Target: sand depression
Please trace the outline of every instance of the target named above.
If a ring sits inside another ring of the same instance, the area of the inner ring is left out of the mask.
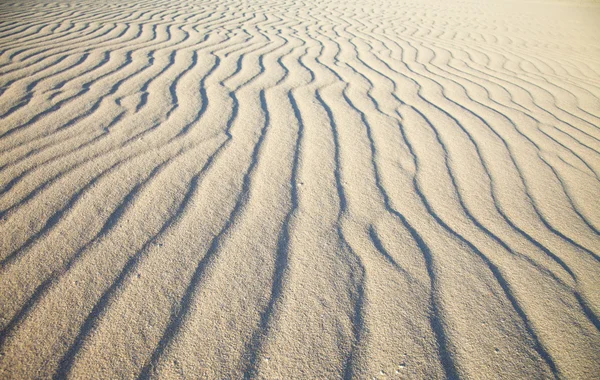
[[[586,379],[600,376],[600,3],[580,1],[377,1],[373,0],[179,1],[14,1],[0,3],[0,377],[18,379],[49,378],[184,378],[331,379],[546,378]]]

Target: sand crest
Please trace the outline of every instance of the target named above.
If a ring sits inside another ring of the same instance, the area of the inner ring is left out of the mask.
[[[257,1],[147,0],[15,1],[0,2],[0,378],[23,379],[46,378],[110,379],[139,378],[381,379],[386,378],[592,379],[600,377],[600,7],[599,1],[463,1],[287,0]]]

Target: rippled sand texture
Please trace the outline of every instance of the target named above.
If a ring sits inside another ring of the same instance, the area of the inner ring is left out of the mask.
[[[243,378],[507,378],[599,378],[600,369],[600,4],[583,2],[427,1],[107,1],[2,1],[0,11],[0,378]]]

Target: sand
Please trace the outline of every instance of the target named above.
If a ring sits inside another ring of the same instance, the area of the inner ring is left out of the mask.
[[[600,1],[460,1],[290,0],[228,1],[6,0],[0,3],[0,378],[155,379],[338,379],[495,379],[600,379]]]

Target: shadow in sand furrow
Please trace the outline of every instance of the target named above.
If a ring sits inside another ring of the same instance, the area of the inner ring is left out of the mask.
[[[126,209],[130,208],[135,201],[141,189],[170,162],[167,160],[152,170],[148,176],[141,182],[135,185],[128,194],[126,194],[122,201],[110,215],[98,233],[89,241],[85,244],[70,258],[62,265],[62,268],[55,270],[37,287],[30,298],[16,314],[0,333],[0,346],[3,346],[5,340],[8,336],[29,313],[46,293],[46,292],[63,274],[67,272],[94,243],[101,240],[119,221],[122,215]],[[70,209],[77,199],[74,199],[71,203],[60,212],[60,215],[57,214],[53,225],[46,228],[48,232],[57,222],[65,211]],[[8,264],[7,259],[14,260],[13,256],[2,260],[0,270],[3,272]],[[92,186],[93,186],[95,181],[93,181],[78,194],[82,194]],[[41,236],[47,231],[42,231],[37,235]],[[22,252],[28,247],[24,246]]]
[[[490,237],[511,254],[516,254],[504,241],[481,224],[471,213],[468,209],[459,190],[456,179],[450,167],[447,153],[445,158],[447,170],[452,182],[460,204],[465,214],[472,223]],[[436,106],[433,102],[421,97],[426,103],[438,110],[451,120],[467,137],[477,153],[478,160],[484,169],[493,189],[493,180],[488,166],[482,156],[480,145],[462,123],[447,111],[440,107]],[[503,142],[509,155],[512,154],[505,139],[500,136],[482,117],[475,112],[447,97],[445,99],[466,113],[471,115],[481,122],[484,126]],[[439,134],[436,129],[432,127],[432,131],[435,133],[438,143],[444,147],[444,151],[448,151],[441,139]],[[429,78],[441,89],[443,96],[445,91],[443,85],[430,77]],[[495,201],[495,208],[502,214],[501,208],[499,204]],[[519,133],[530,141],[532,141],[521,133]],[[425,70],[431,73],[425,66]],[[493,191],[491,191],[492,196],[494,199]],[[567,270],[571,275],[571,271]],[[432,124],[428,121],[431,126]]]
[[[52,183],[57,181],[58,179],[59,178],[55,177],[48,182],[44,184],[39,188],[38,187],[38,192],[42,190],[48,186]],[[88,162],[93,159],[97,159],[99,157],[91,157],[85,161],[79,164],[74,168],[71,169],[73,170],[80,167]],[[205,109],[206,108],[202,107],[196,117],[196,121],[200,119]],[[34,193],[30,193],[30,195],[22,202],[20,204],[29,200],[38,193],[35,190]],[[216,66],[217,65],[213,65],[212,71],[208,73],[207,76],[212,72]],[[168,144],[175,138],[173,138],[166,143]],[[99,175],[102,176],[105,172],[104,172]],[[65,171],[62,175],[66,175]],[[142,153],[138,152],[137,156],[138,155]],[[131,159],[132,157],[128,158]]]
[[[45,23],[40,25],[31,25],[24,28],[21,31],[13,29],[12,33],[5,38],[9,38],[11,43],[5,44],[1,44],[2,48],[2,55],[7,54],[12,50],[19,48],[22,48],[16,52],[23,51],[22,47],[27,45],[27,43],[31,41],[35,42],[48,37],[39,37],[41,36],[45,36],[42,32],[43,28],[47,26]],[[66,33],[62,36],[53,36],[59,39],[65,37],[65,39],[73,38],[71,34],[83,31],[92,27],[88,24],[79,24],[81,29],[72,31],[72,33]],[[28,29],[32,29],[30,33],[25,35],[18,35]],[[14,53],[6,57],[10,61],[12,61],[13,55]],[[4,67],[13,62],[8,62],[8,63],[0,65],[0,67]]]
[[[101,26],[94,26],[84,23],[79,24],[71,24],[71,27],[65,30],[58,32],[54,30],[49,33],[44,33],[42,29],[35,30],[35,32],[25,36],[20,37],[15,35],[11,40],[12,44],[6,44],[4,47],[4,51],[9,51],[17,48],[26,47],[22,51],[35,48],[37,46],[42,46],[45,44],[51,43],[52,46],[62,42],[68,42],[74,39],[74,35],[84,33],[92,33],[99,30]]]
[[[431,312],[429,317],[431,328],[436,338],[438,346],[440,359],[447,378],[452,379],[459,378],[459,372],[457,366],[456,360],[453,355],[452,344],[449,340],[443,324],[443,316],[440,309],[439,302],[437,294],[439,287],[437,283],[435,264],[433,256],[429,248],[414,226],[411,225],[404,215],[391,206],[390,198],[381,181],[380,170],[376,160],[377,153],[370,125],[367,120],[365,114],[360,109],[355,106],[344,91],[342,95],[346,103],[359,114],[362,122],[366,129],[371,157],[371,162],[375,177],[375,184],[379,192],[383,198],[385,209],[401,221],[402,224],[410,234],[417,245],[423,254],[426,268],[430,280],[431,290],[430,300]],[[418,171],[418,165],[415,157],[415,165]]]
[[[542,85],[546,86],[560,92],[567,94],[569,98],[577,102],[578,97],[570,90],[558,84],[563,81],[577,88],[586,92],[598,101],[599,99],[590,92],[577,84],[577,83],[569,81],[568,77],[556,75],[556,73],[549,75],[543,71],[538,69],[538,73],[529,72],[521,68],[521,63],[525,62],[537,67],[531,59],[535,59],[537,57],[531,56],[528,60],[527,55],[523,54],[522,55],[510,52],[505,49],[492,48],[491,51],[501,51],[504,56],[511,56],[515,58],[519,61],[519,66],[520,72],[516,72],[515,69],[506,69],[513,76],[521,78],[526,76],[538,84],[528,81],[526,82],[542,90]],[[591,113],[581,108],[577,103],[575,108],[579,111],[597,120],[598,116]],[[553,97],[554,103],[556,106],[556,96],[546,88],[545,91]],[[551,78],[554,77],[555,81],[549,81],[548,78]],[[558,108],[565,112],[569,113],[569,112],[559,107]],[[571,114],[573,117],[578,117],[572,114]]]
[[[366,272],[360,256],[352,248],[345,238],[343,230],[343,220],[348,211],[346,197],[342,177],[342,167],[340,155],[340,144],[337,125],[334,118],[333,111],[320,95],[319,90],[315,90],[315,98],[324,109],[328,117],[333,137],[334,147],[334,159],[335,163],[334,174],[339,202],[339,211],[336,228],[340,243],[349,256],[349,261],[353,262],[354,270],[350,273],[354,289],[349,289],[353,303],[354,314],[351,318],[353,329],[353,339],[350,351],[347,356],[344,364],[343,375],[343,379],[350,379],[354,377],[358,371],[358,357],[358,351],[366,332],[364,323],[365,315],[365,280]]]
[[[558,233],[561,238],[565,241],[565,236],[561,233],[552,227],[551,227],[549,223],[539,210],[535,201],[530,194],[527,185],[526,179],[515,160],[514,155],[510,153],[509,156],[520,177],[521,181],[525,187],[527,196],[537,215],[540,220],[548,229],[554,233]],[[426,99],[419,93],[419,97],[424,101],[448,116],[449,118],[454,120],[457,125],[461,125],[458,121],[441,108],[436,105],[432,102]],[[567,240],[567,241],[591,255],[598,260],[598,256],[593,252],[570,239]],[[495,132],[494,133],[502,140],[509,153],[511,150],[505,139],[503,138]],[[483,119],[474,113],[471,113],[486,125],[488,129],[493,130]],[[523,134],[520,134],[534,145],[539,151],[539,146],[529,138]],[[419,77],[419,74],[415,72],[407,66],[404,66],[415,75]],[[419,81],[411,79],[415,85],[420,87]],[[509,121],[516,129],[516,125],[510,120]],[[471,142],[476,145],[472,138],[470,138]],[[454,102],[452,103],[461,106]],[[442,86],[438,83],[440,87]]]
[[[84,75],[90,75],[95,71],[101,68],[110,61],[111,57],[109,51],[104,51],[101,59],[98,59],[98,62],[94,64],[91,68],[88,69],[83,73],[79,75],[65,79],[56,84],[51,90],[56,91],[63,89],[68,83],[80,78]],[[52,95],[48,98],[51,100],[56,96],[61,93],[57,93],[56,95]]]
[[[569,153],[578,162],[585,166],[589,171],[582,170],[581,168],[573,166],[571,162],[566,162],[560,153],[556,156],[568,165],[579,171],[583,174],[594,177],[600,183],[600,169],[593,167],[594,161],[590,159],[584,159],[583,154],[595,155],[594,150],[574,139],[563,131],[556,128],[551,128],[552,131],[560,134],[560,136],[572,143],[568,145],[567,141],[559,141],[558,137],[553,135],[548,131],[540,128],[540,132],[544,134],[549,140],[553,141],[556,145],[561,147],[565,151]],[[531,118],[531,120],[539,124],[542,124],[537,119]],[[575,151],[576,148],[578,152]]]
[[[370,225],[368,229],[370,239],[373,244],[377,250],[383,257],[395,270],[412,279],[412,276],[405,269],[401,267],[385,248],[374,226]]]
[[[95,110],[99,108],[103,100],[112,95],[128,80],[139,74],[152,65],[152,56],[148,64],[138,69],[132,73],[116,82],[111,88],[109,92],[99,98],[100,99],[94,103],[91,110],[86,114],[72,120],[58,129],[60,131],[83,120],[86,117],[92,115]],[[101,79],[97,77],[94,81],[84,84],[84,89],[74,96],[63,100],[58,104],[61,104],[77,98],[82,95],[88,92],[93,82]],[[175,94],[175,88],[180,78],[194,66],[194,60],[190,67],[179,75],[173,82],[170,88],[171,97]],[[127,61],[119,68],[115,70],[115,72],[134,61],[132,57],[133,52],[128,52],[127,57]],[[175,103],[171,108],[168,116],[174,111],[177,105]],[[174,57],[172,57],[171,63],[168,67],[172,66]]]
[[[50,277],[41,284],[36,288],[34,292],[20,310],[8,321],[0,332],[0,347],[2,347],[13,331],[18,328],[20,323],[26,318],[29,313],[46,293],[52,284],[54,278]]]
[[[11,21],[4,20],[0,21],[0,39],[3,39],[8,37],[12,34],[18,32],[15,27],[20,25],[21,24],[17,21]],[[12,32],[7,35],[3,34],[8,31]],[[23,28],[31,27],[31,25],[27,26],[23,26]]]
[[[49,79],[55,76],[58,76],[84,63],[91,54],[87,52],[82,54],[78,60],[69,66],[53,72],[49,74],[37,79],[30,83],[26,86],[25,90],[29,95],[36,88],[38,84],[45,80]],[[7,115],[2,115],[0,117],[4,117]],[[66,58],[70,56],[65,56]],[[60,61],[58,62],[62,61],[62,57]]]
[[[257,62],[256,66],[258,66],[258,71],[254,73],[247,79],[241,83],[236,85],[236,88],[240,88],[245,87],[257,80],[260,76],[265,74],[266,70],[264,63],[264,54],[262,54],[257,57]],[[269,46],[272,41],[267,35],[260,33],[265,37],[269,43],[264,46]],[[281,45],[276,45],[271,51],[281,47],[283,44]],[[225,80],[221,82],[225,83]],[[238,60],[238,65],[240,62]],[[229,78],[234,78],[233,76]]]
[[[60,178],[74,170],[83,166],[99,156],[97,153],[88,157],[82,162],[76,164],[57,174],[40,184],[15,203],[0,212],[0,218],[9,214],[32,199],[43,190],[59,180]],[[76,150],[84,149],[85,147],[93,144],[108,133],[111,127],[121,121],[125,113],[122,112],[115,117],[104,127],[104,131],[83,144],[76,146]],[[0,194],[3,195],[7,193],[16,185],[22,181],[40,167],[31,167],[13,178],[0,190]],[[42,164],[47,166],[53,162],[58,162],[61,158],[73,152],[65,152],[65,153]],[[73,124],[80,120],[73,120]],[[95,106],[99,109],[99,104]]]
[[[179,139],[189,133],[191,128],[201,119],[207,108],[209,103],[209,98],[208,98],[205,84],[206,80],[219,66],[221,62],[221,58],[212,51],[209,53],[214,57],[215,61],[207,73],[200,81],[200,88],[201,106],[195,118],[184,126],[180,131],[167,142],[168,143],[176,139]],[[122,144],[124,145],[135,139],[140,138],[143,134],[147,133],[152,129],[149,129],[133,136]],[[172,99],[175,99],[174,104],[178,104],[175,89],[175,84],[171,84],[170,89]],[[194,51],[191,66],[188,71],[198,64],[198,58],[197,51]],[[136,107],[136,112],[138,112],[141,108],[148,100],[142,96],[142,100]],[[218,43],[222,44],[228,41],[229,37]],[[170,110],[169,115],[173,112]],[[159,126],[157,123],[155,127]]]
[[[588,177],[593,178],[600,183],[600,178],[594,169],[585,163],[586,162],[577,161],[581,163],[586,167],[587,171],[580,167],[576,166],[571,162],[566,159],[561,155],[557,155],[557,158],[565,165],[569,167],[573,170],[578,172],[580,174]],[[571,152],[570,149],[565,146],[560,142],[549,135],[545,133],[546,135],[558,145],[562,146],[566,150]],[[577,156],[574,153],[573,156]]]
[[[30,66],[34,64],[40,63],[47,59],[56,55],[67,54],[86,53],[92,49],[97,51],[104,48],[113,51],[117,51],[123,48],[133,49],[136,45],[131,43],[141,38],[142,28],[132,28],[128,23],[117,36],[109,36],[103,35],[103,40],[98,41],[99,36],[92,36],[78,44],[73,44],[68,41],[63,44],[63,46],[53,43],[51,47],[40,52],[35,53],[34,56],[44,53],[41,57],[31,62],[25,62],[19,61],[13,63],[16,65],[25,65]],[[17,67],[9,71],[18,71],[21,67]],[[89,45],[94,42],[93,48]],[[133,32],[137,29],[137,33]]]
[[[140,374],[139,379],[149,378],[152,371],[157,365],[164,351],[180,332],[186,316],[189,312],[194,294],[202,283],[207,269],[216,256],[221,242],[242,212],[248,200],[248,195],[251,186],[252,176],[258,162],[259,154],[269,126],[269,114],[266,105],[264,90],[260,90],[259,95],[263,113],[265,119],[256,143],[253,148],[249,165],[243,176],[241,190],[237,197],[232,210],[224,225],[219,232],[212,240],[209,248],[198,264],[179,304],[180,306],[176,314],[172,315],[169,323],[149,361]],[[229,131],[237,117],[238,101],[233,91],[230,95],[234,101],[234,111],[228,123],[227,132],[228,138],[222,147],[226,147],[232,137]],[[212,157],[217,158],[220,150]]]
[[[586,216],[582,214],[581,210],[579,208],[574,202],[572,197],[569,193],[568,187],[565,181],[557,169],[544,159],[542,159],[547,166],[554,174],[556,178],[560,183],[563,192],[569,204],[571,209],[588,228],[594,233],[600,237],[600,232]]]
[[[563,116],[575,118],[584,123],[589,125],[590,123],[578,117],[559,107],[556,103],[556,97],[547,90],[533,83],[522,79],[514,73],[509,74],[496,70],[492,70],[486,67],[482,67],[483,71],[473,68],[472,64],[465,62],[467,66],[474,70],[481,72],[486,78],[495,80],[502,84],[508,90],[511,86],[519,91],[525,93],[537,111],[553,119],[557,120],[559,124],[569,128],[596,142],[599,142],[598,138],[566,121]],[[566,115],[560,115],[545,108],[536,101],[536,97],[528,87],[535,89],[552,98],[551,105]],[[468,51],[463,46],[464,51]]]
[[[552,358],[542,345],[537,337],[537,335],[532,327],[528,317],[519,304],[512,292],[510,285],[504,278],[499,269],[472,243],[450,227],[437,215],[422,192],[418,181],[415,175],[413,182],[415,191],[418,196],[432,218],[445,230],[452,236],[464,244],[483,261],[501,287],[506,297],[510,302],[513,308],[522,320],[528,333],[534,341],[534,348],[550,368],[554,374],[558,375],[558,370]],[[431,122],[417,109],[413,107],[411,108],[422,117],[431,127]],[[406,138],[405,141],[411,152],[414,156],[414,149]],[[415,164],[418,169],[419,161],[415,155]]]
[[[18,20],[12,24],[23,25],[22,29],[11,30],[12,33],[6,35],[6,37],[16,37],[19,33],[23,33],[32,27],[43,26],[53,22],[62,23],[70,19],[72,20],[82,13],[76,10],[69,12],[65,11],[52,14],[44,14],[41,19],[37,11],[33,10],[20,12],[11,11],[5,10],[7,11],[0,10],[5,16],[12,15],[12,18]],[[29,21],[27,16],[31,16]],[[36,32],[30,34],[36,35]]]
[[[0,116],[0,118],[5,118],[22,108],[29,104],[29,103],[34,96],[35,95],[34,90],[37,85],[43,81],[62,74],[71,70],[84,63],[89,56],[89,53],[85,53],[74,63],[69,66],[60,69],[42,77],[35,80],[27,85],[25,89],[25,95],[19,100],[17,104],[12,107]],[[63,56],[55,63],[58,64],[69,57],[68,56]]]
[[[180,80],[184,75],[192,70],[198,63],[198,54],[194,51],[192,56],[190,65],[174,77],[174,78],[168,88],[171,99],[172,104],[166,114],[165,119],[168,120],[172,113],[176,111],[179,106],[179,104],[176,89],[177,85]],[[170,56],[170,61],[175,61],[175,52]]]
[[[150,78],[145,82],[140,90],[142,92],[140,101],[136,107],[135,112],[138,112],[147,104],[149,95],[148,88],[155,80],[161,76],[175,64],[175,58],[178,50],[173,50],[169,56],[168,63],[154,76]],[[150,66],[154,64],[154,59],[153,55],[154,51],[149,52],[149,64]],[[169,90],[171,94],[173,106],[176,104],[176,98],[173,97],[173,88],[172,85]]]
[[[205,84],[208,77],[219,67],[220,63],[220,58],[211,52],[215,59],[215,62],[211,68],[208,72],[200,81],[200,87],[201,107],[198,112],[197,116],[189,123],[182,128],[173,138],[173,140],[179,138],[188,134],[190,130],[202,117],[206,111],[208,107],[209,103],[209,98],[208,98]],[[197,55],[198,54],[194,53],[194,65],[197,64]]]
[[[79,37],[75,37],[70,40],[64,42],[64,48],[59,43],[56,47],[53,43],[51,47],[36,49],[35,47],[22,49],[10,55],[9,59],[21,64],[27,64],[27,61],[41,55],[43,59],[54,52],[59,54],[68,52],[80,46],[89,46],[90,43],[95,42],[104,38],[108,40],[117,40],[127,33],[128,29],[126,26],[120,32],[116,25],[111,27],[101,26],[99,28],[88,35]],[[117,32],[117,36],[111,36],[112,32]]]
[[[462,84],[455,80],[452,81],[462,88],[470,101],[472,101],[496,114],[498,116],[507,120],[512,124],[519,134],[523,134],[523,132],[516,127],[514,122],[510,117],[510,116],[502,112],[501,109],[508,109],[518,113],[530,119],[536,123],[541,125],[541,122],[530,114],[531,110],[525,113],[510,105],[500,103],[494,99],[492,97],[489,92],[483,84],[476,82],[468,77],[472,77],[484,83],[490,83],[487,78],[472,76],[472,74],[453,67],[448,64],[447,67],[452,67],[452,72],[443,68],[441,65],[432,63],[433,67],[442,72],[444,77],[451,80],[449,76],[453,77],[455,76],[462,80],[466,81],[470,85],[477,87],[487,94],[485,100],[497,105],[493,108],[484,104],[470,96],[467,90]],[[570,148],[559,142],[540,128],[540,131],[575,156],[581,162],[590,169],[591,172],[595,173],[588,163],[579,155]],[[442,49],[451,56],[452,56],[452,52],[448,50]],[[561,130],[556,129],[570,138],[573,138]],[[578,144],[586,145],[577,140],[576,140]]]
[[[8,130],[0,135],[0,139],[3,139],[19,131],[32,126],[44,117],[49,115],[58,110],[63,106],[89,92],[93,84],[114,74],[119,72],[129,65],[133,62],[132,56],[133,52],[130,51],[125,54],[125,60],[118,66],[114,69],[108,72],[103,74],[96,78],[83,84],[80,91],[69,97],[60,101],[39,113],[26,122],[13,128]],[[116,92],[118,88],[112,86],[108,94],[103,95],[91,105],[83,115],[77,115],[55,129],[61,130],[70,127],[93,113],[93,111],[99,107],[103,99]],[[106,63],[110,62],[110,52],[106,52],[109,57]],[[46,135],[50,134],[52,132],[48,132]],[[96,69],[102,66],[98,66]]]
[[[36,376],[57,378],[95,376],[139,377],[234,375],[250,379],[298,372],[312,378],[321,371],[347,379],[382,376],[416,378],[434,374],[451,379],[478,373],[485,378],[504,370],[512,376],[593,377],[600,322],[594,269],[600,262],[596,246],[600,233],[593,195],[600,183],[600,74],[590,19],[600,8],[590,4],[460,4],[357,1],[353,3],[279,0],[260,4],[241,1],[133,0],[119,3],[27,1],[0,3],[0,223],[8,232],[0,241],[0,281],[6,305],[0,316],[0,377]]]
[[[81,143],[74,143],[74,149],[67,150],[45,161],[29,167],[11,179],[0,191],[0,195],[4,195],[10,191],[14,186],[21,182],[31,174],[43,167],[59,162],[66,157],[70,155],[75,151],[80,151],[94,144],[109,133],[112,127],[116,125],[123,120],[126,112],[122,111],[104,126],[100,133],[90,136],[90,139]],[[99,157],[101,155],[96,153],[89,156],[83,161],[73,165],[55,175],[36,187],[16,203],[0,212],[0,217],[4,216],[24,204],[42,190],[58,180],[62,176],[66,175],[70,170],[74,170],[91,161]],[[32,156],[41,152],[46,148],[53,148],[52,144],[48,144],[39,148],[31,150],[18,160],[9,165],[16,165]],[[0,170],[6,169],[9,164],[3,166]]]
[[[124,161],[122,161],[103,171],[80,190],[67,202],[66,206],[53,215],[43,228],[37,233],[12,255],[9,256],[6,260],[12,260],[17,253],[23,251],[40,237],[45,235],[60,219],[62,217],[63,213],[69,210],[73,204],[75,204],[90,186],[94,186],[97,180],[113,170],[119,166],[123,166]],[[88,159],[80,163],[71,169],[56,176],[51,179],[26,196],[20,203],[5,211],[2,215],[7,213],[32,199],[40,192],[54,183],[58,181],[59,177],[66,175],[69,172],[81,167],[93,159],[99,158],[93,156]],[[202,107],[197,115],[196,120],[200,119],[206,107]],[[107,128],[110,128],[110,125],[119,121],[123,115],[123,113],[116,117]],[[133,156],[127,158],[128,161],[145,152],[142,151]],[[206,76],[210,75],[216,66],[215,64],[210,72]],[[93,140],[87,144],[93,143]],[[1,263],[5,264],[4,260]],[[18,179],[22,176],[15,178]],[[104,154],[109,154],[109,152]]]
[[[93,330],[96,322],[109,305],[112,298],[117,290],[132,273],[132,270],[140,259],[142,254],[154,241],[159,236],[171,226],[184,211],[187,207],[198,185],[199,176],[195,176],[189,186],[184,197],[176,212],[162,226],[157,234],[149,239],[138,252],[129,259],[124,267],[110,286],[105,290],[100,298],[95,304],[90,313],[81,326],[77,336],[61,360],[53,378],[60,379],[67,377],[79,351],[85,343],[87,337]]]
[[[514,163],[513,153],[508,146],[506,140],[499,135],[484,119],[476,113],[472,112],[461,105],[457,103],[456,104],[464,110],[473,114],[477,118],[492,131],[493,131],[495,135],[499,137],[510,153],[512,159]],[[509,121],[518,132],[522,136],[528,140],[531,144],[535,146],[538,151],[542,148],[527,136],[523,134],[523,132],[519,131],[514,122],[507,115],[503,114],[499,111],[488,107],[480,103],[478,104],[485,107],[494,112],[500,116],[505,118]],[[563,189],[566,197],[571,204],[573,210],[588,227],[596,233],[597,233],[594,227],[590,225],[589,221],[584,217],[580,213],[574,206],[570,197],[563,185]],[[547,165],[554,173],[559,181],[562,183],[560,176],[553,167],[548,164]],[[593,171],[586,162],[577,155],[571,150],[571,152],[583,162],[593,173]],[[466,90],[460,83],[456,82],[455,83],[462,87],[465,92]],[[503,214],[501,210],[496,206],[499,212]],[[524,182],[524,177],[521,173],[521,177]],[[514,227],[514,226],[510,221],[509,223]],[[534,121],[539,122],[535,118]],[[529,117],[534,118],[528,115],[526,115]],[[442,70],[441,68],[438,69]],[[568,149],[567,147],[564,148]],[[489,171],[488,174],[489,177]]]
[[[549,271],[532,261],[526,256],[512,250],[505,242],[482,225],[470,212],[465,204],[453,175],[446,156],[446,167],[451,179],[461,207],[471,222],[489,236],[507,251],[526,260],[537,269],[550,276],[557,282],[563,286],[566,285]],[[530,242],[545,253],[561,266],[570,276],[572,279],[577,280],[575,275],[571,269],[564,261],[551,251],[515,225],[503,211],[496,198],[493,190],[490,193],[497,211],[503,218],[511,228],[517,231]],[[460,122],[450,115],[449,116],[469,137],[475,148],[479,160],[493,189],[494,188],[494,180],[489,169],[482,156],[479,145],[466,129],[462,125]],[[597,326],[598,319],[581,296],[576,290],[571,290],[590,321]],[[478,119],[491,131],[502,140],[509,154],[512,154],[505,140],[483,119],[476,113],[468,109],[457,103],[452,102],[465,111],[470,113]],[[438,142],[443,146],[443,142],[440,140],[439,135],[435,131]],[[572,202],[569,196],[565,193],[570,202]],[[577,210],[573,207],[574,211],[579,214]],[[587,223],[588,221],[582,218]]]
[[[212,159],[211,157],[211,163],[213,161],[214,155]],[[231,137],[229,134],[228,142]],[[219,149],[221,149],[220,147]],[[236,108],[237,108],[237,107],[236,106]],[[229,127],[230,127],[230,126],[229,125]],[[227,134],[228,134],[228,133],[227,132]],[[203,168],[203,170],[204,170],[204,169]]]
[[[258,358],[262,351],[265,339],[269,335],[278,305],[281,301],[282,296],[286,280],[286,274],[288,270],[289,262],[288,256],[291,224],[291,221],[299,206],[298,201],[298,172],[300,152],[302,146],[303,130],[304,129],[302,117],[293,96],[292,91],[288,91],[288,99],[293,109],[298,125],[298,129],[291,172],[290,183],[291,187],[290,192],[291,207],[285,216],[283,223],[277,242],[277,250],[275,260],[275,266],[269,300],[265,309],[261,314],[259,327],[252,336],[246,350],[248,358],[248,364],[244,372],[244,378],[251,378],[257,376],[258,362]],[[266,102],[263,97],[263,107],[266,114],[267,110]],[[287,70],[280,82],[288,75]]]
[[[91,188],[106,174],[120,166],[123,162],[118,162],[103,171],[71,196],[62,208],[52,214],[41,228],[29,238],[19,247],[5,257],[0,261],[0,270],[16,260],[22,254],[38,240],[46,235],[56,224],[60,222],[64,214],[68,212],[80,200],[87,190]],[[48,187],[54,182],[59,179],[55,176],[53,179],[39,187],[29,194],[17,204],[10,208],[0,214],[0,218],[4,217],[36,197],[41,192]]]
[[[466,52],[470,57],[469,51],[474,51],[485,56],[488,62],[493,62],[493,59],[491,59],[485,49],[472,46],[468,46],[454,43],[449,44],[445,43],[445,44],[458,50]],[[503,73],[513,80],[509,81],[514,85],[520,87],[527,92],[523,87],[518,85],[514,80],[517,80],[523,76],[517,73],[513,70],[508,69],[503,66],[503,68],[506,72],[493,71],[486,67],[483,68],[490,71],[490,75],[496,73],[502,75]],[[525,82],[545,92],[551,96],[554,96],[547,90],[542,88],[537,84],[536,84],[527,81]],[[438,46],[440,42],[430,39],[426,39],[426,41],[434,45]],[[519,56],[516,58],[520,61],[526,60],[522,57]],[[569,92],[571,96],[576,98],[576,96]],[[587,113],[589,112],[579,108],[583,112]],[[489,51],[499,54],[492,49]],[[422,43],[422,41],[416,41],[418,44]],[[597,118],[597,116],[589,114],[591,116]],[[504,58],[506,60],[508,59],[501,54]],[[490,50],[490,46],[486,47]],[[514,53],[510,53],[510,55],[514,55]],[[469,64],[467,61],[463,63]],[[562,111],[567,112],[567,111],[561,109]],[[472,63],[476,63],[473,60]],[[565,88],[564,91],[568,91]],[[555,96],[553,100],[556,100]],[[592,95],[593,97],[597,97]]]
[[[24,73],[19,76],[12,76],[12,78],[6,82],[2,84],[2,87],[0,87],[0,96],[4,94],[10,87],[13,83],[17,83],[18,81],[31,76],[31,73]],[[48,70],[49,72],[56,65],[58,65],[69,57],[68,55],[57,56],[52,62],[47,62],[39,68],[40,69],[33,74]],[[33,64],[29,67],[32,68]],[[55,58],[54,56],[49,58]],[[0,74],[1,75],[5,74]]]
[[[179,304],[179,311],[171,316],[171,320],[150,359],[149,363],[143,370],[140,376],[142,378],[150,376],[151,372],[158,364],[161,358],[163,352],[179,333],[181,327],[190,311],[189,309],[197,292],[199,287],[203,284],[207,269],[211,266],[218,256],[218,250],[221,245],[221,240],[230,233],[231,228],[235,225],[235,221],[241,214],[248,200],[248,195],[251,187],[252,175],[257,164],[262,143],[266,135],[269,122],[268,112],[266,108],[264,90],[261,90],[258,95],[260,99],[266,119],[261,133],[252,153],[250,166],[243,179],[241,191],[231,212],[229,217],[220,231],[213,239],[207,252],[202,258],[191,278],[190,282],[185,291]],[[228,138],[226,142],[228,144],[231,139],[230,133],[228,132],[237,116],[238,103],[235,94],[241,87],[247,85],[248,81],[246,81],[229,94],[234,101],[234,113],[228,123],[227,132]],[[258,64],[260,67],[259,75],[265,72],[261,54]],[[250,81],[257,77],[252,76]]]
[[[110,289],[113,289],[104,295],[106,296],[102,299],[106,299],[109,298],[108,294],[111,293],[115,293],[113,292],[117,290],[113,287]],[[129,271],[129,273],[131,268],[132,268],[131,266],[127,268],[130,268],[126,270],[126,272]],[[121,274],[120,279],[123,279],[125,275]],[[196,182],[193,182],[197,184],[197,182],[198,177],[196,175],[196,180],[193,181],[197,181]],[[143,250],[139,252],[141,252],[144,250],[142,249]],[[151,175],[150,179],[152,177]],[[172,217],[175,218],[175,217],[176,216]],[[196,186],[195,184],[194,186]],[[157,234],[156,236],[158,236]],[[135,260],[137,260],[136,258]],[[108,302],[107,300],[106,302]],[[174,224],[174,221],[173,222]]]
[[[556,95],[540,85],[525,80],[516,73],[512,73],[512,77],[523,82],[537,90],[537,92],[550,97],[552,107],[557,108],[560,112],[556,113],[536,103],[534,98],[532,95],[532,100],[537,107],[545,111],[559,121],[561,124],[573,129],[590,139],[595,143],[600,143],[600,137],[597,133],[596,126],[597,121],[593,121],[587,120],[582,117],[577,115],[572,112],[565,109],[558,105]],[[577,109],[587,114],[597,120],[597,116],[588,113],[577,106]],[[587,130],[575,125],[576,124],[585,125]],[[561,88],[559,90],[568,92],[571,96],[576,97],[571,93]],[[573,121],[568,121],[567,119],[571,119]]]
[[[590,223],[575,207],[563,185],[564,192],[572,207],[575,212],[586,225],[596,233],[597,231]],[[528,137],[524,135],[519,130],[519,133],[525,137],[529,141],[534,145],[535,145],[538,150],[540,150],[540,147]],[[554,172],[558,179],[562,182],[562,179],[560,179],[559,175],[554,168],[547,164],[548,167]],[[489,125],[482,119],[478,115],[474,114],[474,115],[489,127]],[[580,160],[584,162],[584,163],[589,169],[589,164],[582,160],[581,157],[577,156]],[[504,117],[508,116],[501,114],[499,114]],[[511,124],[515,123],[510,120]]]

